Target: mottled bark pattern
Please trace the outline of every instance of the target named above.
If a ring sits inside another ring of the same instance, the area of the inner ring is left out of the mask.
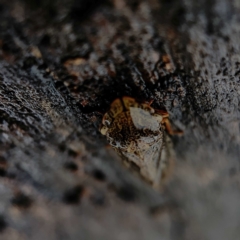
[[[113,239],[119,240],[160,239],[205,239],[234,240],[240,236],[239,166],[240,134],[239,130],[240,56],[239,0],[201,0],[197,1],[185,0],[95,0],[10,0],[0,0],[0,239],[6,240]],[[160,192],[154,191],[150,186],[124,167],[116,153],[107,147],[107,142],[98,130],[103,114],[107,112],[112,101],[121,96],[130,96],[141,101],[153,101],[151,106],[155,109],[166,109],[174,126],[184,130],[184,136],[171,136],[176,157],[174,170],[171,178]]]

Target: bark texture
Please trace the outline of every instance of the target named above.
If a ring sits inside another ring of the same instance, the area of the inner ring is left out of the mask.
[[[240,93],[240,37],[239,0],[198,0],[147,0],[53,0],[14,0],[10,1],[0,0],[0,239],[17,240],[101,239],[132,240],[138,239],[234,240],[240,236],[240,187],[239,183],[240,127],[239,97]],[[153,101],[153,108],[165,108],[170,114],[170,120],[175,126],[184,130],[184,136],[171,136],[176,157],[173,174],[162,191],[157,192],[124,167],[116,153],[107,146],[106,139],[97,131],[102,117],[114,99],[123,96],[131,96],[142,101]]]

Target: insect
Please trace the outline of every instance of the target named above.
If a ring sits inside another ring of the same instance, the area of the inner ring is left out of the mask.
[[[125,163],[129,166],[134,166],[143,178],[149,182],[155,187],[158,188],[162,180],[164,179],[169,167],[170,163],[169,161],[171,149],[171,143],[170,139],[166,134],[165,130],[170,134],[181,133],[179,132],[174,132],[172,129],[168,118],[169,116],[168,112],[164,110],[157,110],[151,107],[149,103],[140,103],[131,97],[124,96],[124,97],[115,99],[112,103],[108,112],[105,113],[102,120],[102,124],[99,131],[108,138],[107,139],[110,144],[121,156]]]

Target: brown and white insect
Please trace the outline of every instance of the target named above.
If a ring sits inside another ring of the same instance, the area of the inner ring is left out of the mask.
[[[169,169],[171,154],[171,143],[170,139],[166,134],[165,129],[170,135],[175,133],[172,129],[168,118],[169,114],[164,110],[157,110],[152,108],[149,103],[141,103],[130,97],[126,97],[119,98],[113,101],[108,112],[103,116],[102,123],[100,130],[103,135],[106,135],[108,141],[113,148],[122,156],[123,160],[127,161],[129,166],[133,165],[137,166],[139,172],[142,177],[151,183],[154,187],[158,187]]]

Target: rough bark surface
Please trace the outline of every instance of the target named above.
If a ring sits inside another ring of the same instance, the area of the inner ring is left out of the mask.
[[[144,239],[235,240],[240,236],[240,206],[239,165],[240,143],[239,123],[240,67],[240,2],[224,0],[197,1],[185,0],[107,0],[103,1],[87,0],[61,0],[48,1],[14,0],[10,1],[0,0],[0,238],[4,240],[106,239],[127,240]],[[122,96],[131,96],[142,101],[153,101],[152,107],[167,109],[173,124],[184,130],[184,136],[172,136],[176,160],[174,172],[162,191],[156,191],[124,167],[116,153],[109,148],[105,138],[100,135],[98,129],[102,116],[114,99]]]

